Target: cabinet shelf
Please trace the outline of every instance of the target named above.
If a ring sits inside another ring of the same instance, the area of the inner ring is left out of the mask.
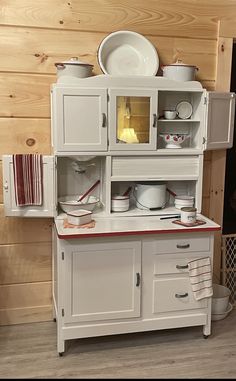
[[[200,120],[198,119],[167,119],[161,118],[158,120],[158,124],[159,122],[164,123],[200,123]]]

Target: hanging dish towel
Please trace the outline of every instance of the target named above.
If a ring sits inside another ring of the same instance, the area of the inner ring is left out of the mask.
[[[213,294],[212,281],[212,277],[211,264],[210,257],[203,257],[205,258],[201,258],[188,262],[189,275],[193,293],[196,300],[199,300],[204,298],[211,297]]]
[[[34,154],[17,154],[13,156],[14,185],[15,191],[16,206],[37,205],[42,205],[43,195],[43,174],[42,155]]]

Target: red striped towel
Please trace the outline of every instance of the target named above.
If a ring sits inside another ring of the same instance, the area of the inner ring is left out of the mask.
[[[14,181],[16,206],[35,205],[42,205],[43,193],[42,184],[43,186],[43,174],[42,155],[34,154],[17,154],[13,156],[13,161]]]
[[[196,300],[199,300],[204,298],[211,297],[213,294],[212,281],[212,274],[210,257],[204,257],[188,262],[189,275],[193,293]]]

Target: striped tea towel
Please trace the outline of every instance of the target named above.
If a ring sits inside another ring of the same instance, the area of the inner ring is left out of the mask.
[[[203,257],[205,258],[201,258],[188,262],[189,275],[193,293],[196,300],[199,300],[204,298],[211,297],[213,294],[212,281],[212,275],[210,258],[208,257]]]
[[[34,205],[42,205],[43,193],[42,184],[43,186],[43,174],[42,155],[34,154],[17,154],[13,156],[13,161],[14,183],[16,204],[17,206]]]

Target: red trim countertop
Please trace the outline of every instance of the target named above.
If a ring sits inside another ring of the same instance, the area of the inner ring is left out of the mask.
[[[99,217],[93,216],[95,223],[95,227],[91,228],[71,227],[64,228],[64,219],[66,218],[66,214],[62,214],[55,219],[55,223],[58,237],[61,239],[85,238],[100,237],[109,237],[135,235],[160,234],[169,233],[203,232],[211,232],[218,231],[222,228],[219,225],[202,215],[201,214],[197,215],[197,219],[205,221],[206,223],[202,225],[190,227],[181,226],[172,222],[176,220],[176,218],[160,220],[161,216],[131,217]]]

